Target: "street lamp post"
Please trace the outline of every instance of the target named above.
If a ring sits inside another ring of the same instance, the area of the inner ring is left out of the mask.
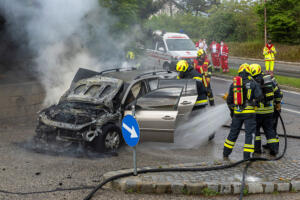
[[[264,0],[264,33],[265,45],[267,42],[267,17],[266,4],[266,0]]]

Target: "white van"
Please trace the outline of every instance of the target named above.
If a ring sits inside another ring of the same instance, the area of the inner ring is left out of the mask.
[[[148,65],[156,69],[175,70],[175,67],[178,60],[184,59],[189,62],[193,62],[193,59],[197,57],[197,50],[193,42],[186,34],[178,33],[174,33],[168,32],[164,33],[160,31],[155,31],[153,34],[153,40],[151,45],[146,48],[147,64]]]

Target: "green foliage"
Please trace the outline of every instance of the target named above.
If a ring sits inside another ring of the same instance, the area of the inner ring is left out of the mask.
[[[206,187],[207,188],[202,189],[201,193],[205,196],[215,196],[219,194],[219,193],[214,190],[210,189]]]
[[[276,42],[295,43],[300,44],[300,0],[268,0],[266,4],[267,5],[261,4],[256,6],[256,11],[260,18],[260,20],[258,24],[261,32],[262,34],[264,30],[264,7],[266,5],[267,14],[267,29],[269,38]]]
[[[177,32],[181,29],[191,37],[197,39],[202,38],[206,38],[209,42],[214,39],[218,41],[222,40],[229,41],[244,41],[256,39],[258,36],[258,31],[256,25],[257,18],[255,12],[253,5],[250,0],[244,1],[238,2],[232,2],[234,1],[225,2],[217,6],[215,6],[210,10],[209,17],[193,15],[192,12],[185,14],[180,13],[172,17],[164,15],[154,16],[146,22],[145,26],[154,30],[159,29],[169,31],[173,31]]]
[[[247,188],[246,187],[243,191],[244,196],[248,195],[249,193]]]
[[[99,0],[99,4],[103,7],[108,9],[110,14],[118,19],[117,23],[112,26],[112,33],[123,31],[130,31],[133,26],[137,24],[141,24],[144,20],[149,18],[149,16],[156,12],[161,8],[163,4],[162,0],[159,1],[149,0]]]

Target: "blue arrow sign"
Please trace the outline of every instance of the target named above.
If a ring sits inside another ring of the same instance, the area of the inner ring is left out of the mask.
[[[125,141],[128,145],[132,147],[136,146],[139,141],[140,136],[140,132],[138,123],[135,118],[131,115],[127,115],[123,118],[122,123],[122,134]]]

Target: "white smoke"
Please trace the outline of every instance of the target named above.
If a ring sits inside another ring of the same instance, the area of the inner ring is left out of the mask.
[[[98,71],[104,68],[108,68],[117,64],[118,57],[123,54],[123,49],[129,40],[126,36],[122,36],[119,41],[114,41],[109,31],[109,25],[116,21],[113,17],[108,15],[106,9],[100,7],[97,0],[47,0],[43,1],[25,0],[0,0],[0,7],[9,25],[10,32],[17,41],[25,43],[34,54],[34,62],[36,65],[35,70],[39,76],[39,78],[46,91],[46,98],[44,103],[48,105],[56,102],[66,89],[69,87],[70,83],[78,68],[82,67]]]
[[[219,129],[230,119],[230,114],[226,104],[222,104],[215,107],[209,108],[202,111],[198,111],[191,120],[190,120],[177,128],[175,134],[175,146],[182,148],[196,148],[200,147],[203,143],[208,141],[209,136],[216,132]]]

